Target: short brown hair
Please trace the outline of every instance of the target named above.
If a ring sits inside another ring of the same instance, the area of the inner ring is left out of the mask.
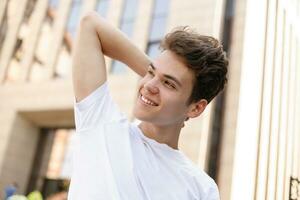
[[[189,27],[185,26],[183,27],[178,27],[171,32],[167,34],[160,44],[161,50],[170,50],[178,56],[183,59],[184,63],[195,73],[195,77],[193,89],[188,101],[188,104],[195,102],[199,100],[204,99],[209,102],[221,91],[222,91],[227,81],[226,75],[227,73],[228,60],[221,44],[215,38],[208,36],[200,35]]]

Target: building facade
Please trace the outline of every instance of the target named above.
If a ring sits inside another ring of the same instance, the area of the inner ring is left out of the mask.
[[[67,180],[70,176],[70,155],[72,151],[72,137],[75,128],[73,110],[74,98],[71,77],[71,61],[72,49],[80,16],[90,10],[95,10],[111,23],[122,30],[137,46],[154,59],[159,53],[159,43],[165,34],[177,26],[188,25],[193,27],[202,34],[211,35],[221,40],[230,60],[227,87],[208,107],[201,117],[189,121],[183,129],[180,139],[180,149],[197,165],[205,170],[218,183],[221,199],[279,199],[300,199],[300,108],[299,104],[300,100],[300,0],[294,0],[193,0],[187,1],[171,0],[17,0],[1,0],[0,5],[0,183],[0,190],[10,183],[17,181],[20,193],[27,193],[35,188],[46,192],[45,185],[51,185],[51,180]],[[137,84],[140,78],[119,62],[106,58],[109,86],[113,98],[130,120],[135,121],[131,111],[136,99]]]

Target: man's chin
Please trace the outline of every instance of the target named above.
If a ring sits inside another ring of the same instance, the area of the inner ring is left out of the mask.
[[[152,122],[151,118],[152,119],[147,113],[146,113],[139,111],[134,110],[133,114],[134,118],[140,121],[148,122]]]
[[[142,115],[139,113],[133,113],[134,118],[140,121],[147,121],[147,117],[143,115]]]

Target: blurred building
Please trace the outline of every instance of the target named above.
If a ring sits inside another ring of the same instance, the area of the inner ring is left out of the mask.
[[[90,10],[95,10],[124,32],[143,50],[153,58],[159,54],[158,45],[163,36],[174,27],[180,25],[190,25],[203,34],[215,36],[221,40],[230,60],[227,88],[209,106],[201,117],[189,121],[181,134],[180,147],[199,167],[204,169],[217,181],[222,200],[237,199],[277,200],[300,199],[300,45],[300,0],[192,0],[188,1],[174,0],[23,0],[0,0],[0,178],[0,191],[10,182],[18,182],[20,193],[26,193],[36,188],[48,194],[65,185],[64,181],[69,179],[71,171],[72,137],[75,128],[73,112],[73,104],[74,100],[71,77],[71,55],[77,25],[82,14]],[[135,120],[131,112],[136,96],[138,77],[121,63],[107,58],[109,85],[113,97],[130,120]],[[58,186],[55,182],[60,182],[63,186]]]

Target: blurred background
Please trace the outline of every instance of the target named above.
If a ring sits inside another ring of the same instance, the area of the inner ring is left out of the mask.
[[[74,101],[71,77],[71,55],[79,19],[85,11],[95,10],[115,26],[120,28],[141,49],[154,59],[159,53],[159,42],[167,32],[180,25],[190,25],[202,34],[211,35],[221,40],[230,60],[227,87],[208,107],[204,114],[197,119],[190,120],[183,129],[180,140],[180,149],[197,165],[205,170],[218,184],[222,200],[236,199],[279,200],[300,200],[300,0],[119,0],[0,0],[0,7],[0,184],[1,200],[5,195],[5,190],[25,195],[35,190],[40,191],[45,199],[54,199],[53,194],[60,193],[55,199],[65,199],[72,170],[72,156],[74,129],[73,105]],[[131,112],[136,96],[137,85],[139,78],[122,63],[106,58],[109,85],[113,97],[130,120],[135,120]]]

